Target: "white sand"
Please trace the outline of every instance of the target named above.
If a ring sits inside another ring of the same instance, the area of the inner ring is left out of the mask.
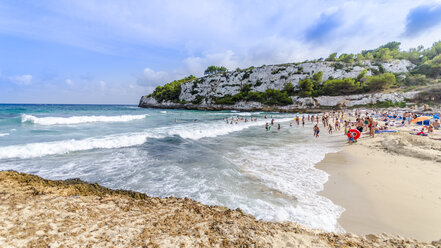
[[[343,206],[346,210],[339,219],[339,223],[349,232],[353,232],[357,234],[378,233],[385,232],[427,241],[441,238],[441,164],[438,160],[441,153],[441,141],[432,140],[427,137],[414,136],[408,135],[407,129],[402,129],[400,134],[382,134],[373,139],[367,137],[361,138],[357,144],[345,146],[342,152],[327,155],[325,159],[317,167],[326,171],[331,175],[325,186],[325,190],[321,194],[327,197],[337,204]],[[439,133],[431,136],[438,137]]]

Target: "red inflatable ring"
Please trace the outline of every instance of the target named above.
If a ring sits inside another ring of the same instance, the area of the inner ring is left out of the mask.
[[[354,135],[352,134],[355,133],[354,140],[358,139],[361,135],[360,131],[356,129],[350,129],[348,133],[347,134],[348,138],[350,138]]]

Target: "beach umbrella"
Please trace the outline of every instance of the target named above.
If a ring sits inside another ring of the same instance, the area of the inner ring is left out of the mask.
[[[414,123],[418,122],[422,122],[426,120],[432,119],[432,117],[430,116],[421,116],[416,118],[410,121]]]

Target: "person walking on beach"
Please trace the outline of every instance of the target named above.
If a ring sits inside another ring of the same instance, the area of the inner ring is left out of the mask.
[[[331,134],[332,134],[333,130],[333,128],[331,124],[329,124],[328,129],[328,133]]]
[[[305,122],[305,117],[303,115],[302,120],[302,125],[304,128]]]
[[[369,133],[370,137],[374,138],[375,134],[375,127],[376,123],[374,122],[372,118],[371,119],[370,117],[368,126],[369,130]]]
[[[319,130],[318,124],[316,124],[313,129],[314,133],[314,137],[318,138],[319,136],[320,128]]]

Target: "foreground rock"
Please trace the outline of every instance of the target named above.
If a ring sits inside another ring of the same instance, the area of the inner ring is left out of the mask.
[[[89,184],[78,180],[56,181],[45,180],[37,176],[11,171],[2,171],[0,175],[0,247],[7,247],[437,247],[441,246],[441,241],[427,243],[386,235],[369,235],[362,237],[350,234],[336,234],[307,229],[295,223],[275,223],[260,221],[240,211],[217,206],[207,206],[189,199],[167,198],[153,198],[137,192],[107,189],[96,184]]]

